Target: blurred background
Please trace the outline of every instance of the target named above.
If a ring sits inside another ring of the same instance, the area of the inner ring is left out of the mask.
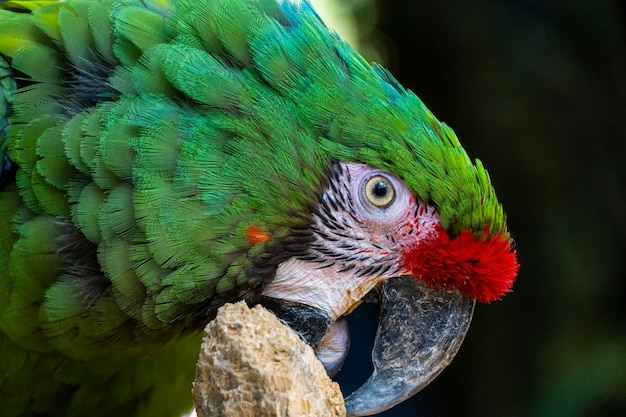
[[[318,6],[322,17],[345,36],[368,59],[384,63],[404,86],[415,92],[440,119],[451,125],[471,157],[481,159],[487,168],[508,216],[522,266],[514,291],[499,302],[478,306],[467,339],[451,366],[413,400],[380,416],[494,417],[499,416],[559,417],[626,416],[626,1],[552,0],[467,1],[403,0],[319,0],[326,4]],[[339,377],[346,389],[359,385],[367,370],[352,364],[354,357],[367,356],[372,334],[353,339],[353,356]],[[354,319],[375,317],[376,309],[365,307],[356,312]],[[352,333],[366,333],[356,320],[352,325]]]

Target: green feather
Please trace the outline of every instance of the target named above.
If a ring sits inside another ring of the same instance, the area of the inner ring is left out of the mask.
[[[116,6],[111,15],[111,19],[115,22],[114,29],[114,37],[123,39],[131,44],[140,51],[146,51],[156,45],[169,41],[168,35],[165,27],[166,21],[164,16],[140,7],[132,7]]]
[[[85,2],[73,2],[66,7],[62,7],[58,12],[58,21],[61,37],[61,42],[67,58],[74,67],[84,70],[88,69],[93,58],[92,54],[95,48],[87,17],[89,4]]]
[[[113,41],[114,43],[113,29],[110,24],[110,20],[103,17],[108,15],[115,0],[102,0],[95,2],[88,2],[87,19],[96,53],[106,61],[111,63],[115,62],[113,50]]]
[[[102,233],[99,224],[98,217],[99,209],[104,201],[105,197],[104,192],[93,183],[91,183],[81,188],[72,190],[73,191],[81,191],[76,194],[69,193],[71,200],[74,204],[71,207],[71,216],[75,225],[79,228],[84,235],[86,239],[94,244],[98,244],[102,239]]]

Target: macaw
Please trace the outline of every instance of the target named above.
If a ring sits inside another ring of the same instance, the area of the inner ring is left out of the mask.
[[[490,303],[511,290],[519,266],[503,210],[481,161],[470,159],[450,127],[438,121],[415,94],[405,89],[381,66],[369,63],[323,24],[307,1],[253,0],[0,1],[0,336],[0,416],[175,416],[191,406],[190,388],[200,344],[199,335],[221,305],[240,300],[266,306],[311,345],[331,374],[340,367],[348,350],[345,316],[367,297],[379,300],[381,315],[373,352],[374,372],[368,381],[345,400],[349,415],[368,415],[387,409],[417,392],[450,362],[467,332],[475,301]]]

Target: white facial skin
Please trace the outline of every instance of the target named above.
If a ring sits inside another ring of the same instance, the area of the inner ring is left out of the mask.
[[[347,322],[341,318],[357,306],[366,294],[381,281],[408,273],[403,264],[403,256],[407,249],[437,236],[436,227],[439,223],[439,216],[434,208],[426,205],[415,197],[401,179],[390,173],[361,164],[342,163],[337,166],[323,195],[311,226],[315,239],[304,256],[291,258],[279,265],[275,278],[264,290],[264,296],[296,302],[316,307],[326,312],[335,323],[329,334],[335,336],[323,338],[315,353],[331,375],[340,368],[348,353],[349,337]]]
[[[378,282],[407,273],[402,263],[403,249],[414,246],[422,240],[429,240],[435,237],[439,217],[436,211],[416,198],[397,176],[362,164],[340,163],[323,196],[317,213],[313,214],[312,230],[316,239],[311,245],[306,256],[291,258],[279,265],[275,279],[263,290],[265,296],[301,303],[320,308],[336,320],[349,312]]]

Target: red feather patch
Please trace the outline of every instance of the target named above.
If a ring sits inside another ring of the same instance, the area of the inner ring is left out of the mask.
[[[470,232],[464,232],[452,239],[440,225],[437,229],[438,237],[432,240],[423,242],[405,253],[404,262],[406,268],[414,275],[430,286],[446,289],[457,289],[461,294],[483,302],[491,302],[510,292],[519,268],[516,257],[516,252],[511,246],[510,240],[497,236],[485,236],[478,238],[474,237]]]
[[[271,235],[267,232],[263,231],[259,229],[253,225],[249,225],[245,232],[246,237],[250,244],[254,245],[265,242],[269,239]]]

